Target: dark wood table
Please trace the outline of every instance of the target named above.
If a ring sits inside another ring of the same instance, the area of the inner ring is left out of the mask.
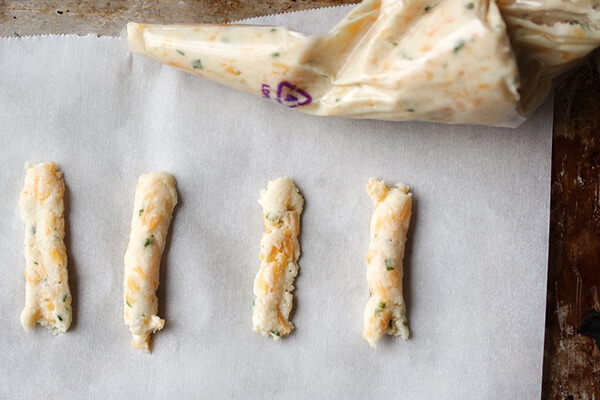
[[[544,399],[600,399],[600,352],[593,338],[582,334],[582,316],[587,318],[583,331],[598,329],[600,334],[600,318],[589,310],[600,310],[599,291],[600,285],[600,152],[600,51],[596,51],[556,89],[553,145],[549,267],[544,368],[542,393]],[[16,36],[58,33],[117,35],[128,20],[155,23],[224,23],[256,16],[343,4],[353,4],[354,0],[135,0],[46,1],[32,0],[0,0],[0,36]]]

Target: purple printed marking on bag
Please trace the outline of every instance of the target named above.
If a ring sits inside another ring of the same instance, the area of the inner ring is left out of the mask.
[[[291,83],[286,81],[281,81],[278,86],[277,95],[276,101],[290,108],[293,108],[310,104],[312,101],[312,97],[304,90],[299,88],[295,85]]]
[[[281,81],[278,86],[275,100],[279,103],[290,108],[293,108],[307,105],[312,103],[312,98],[306,91],[287,81]],[[261,90],[262,96],[267,99],[271,99],[271,87],[267,84],[262,84]]]

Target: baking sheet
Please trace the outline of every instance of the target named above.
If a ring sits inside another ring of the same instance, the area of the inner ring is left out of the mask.
[[[127,53],[119,39],[71,36],[0,39],[0,169],[2,176],[0,211],[4,237],[0,244],[0,272],[4,279],[0,305],[0,398],[24,399],[43,394],[47,398],[378,398],[429,399],[502,398],[539,399],[541,388],[549,218],[552,111],[548,104],[518,129],[346,120],[305,115]],[[18,199],[25,175],[24,162],[55,161],[66,181],[66,230],[75,322],[66,334],[55,336],[41,326],[26,334],[18,321],[25,297],[23,242],[24,228],[19,216]],[[162,266],[158,314],[166,320],[165,328],[154,336],[152,356],[133,350],[122,316],[123,258],[128,239],[137,176],[152,170],[169,170],[177,180],[179,197]],[[370,216],[374,207],[363,189],[371,176],[410,185],[414,194],[414,211],[407,245],[405,286],[412,339],[385,337],[374,351],[361,336],[363,308],[368,298],[364,257],[368,249]],[[279,175],[292,177],[306,200],[300,240],[302,253],[295,291],[294,332],[277,343],[252,331],[252,290],[263,228],[258,192]],[[334,10],[303,12],[306,31],[332,20]]]

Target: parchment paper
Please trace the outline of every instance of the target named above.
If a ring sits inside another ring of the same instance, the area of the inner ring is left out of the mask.
[[[229,89],[126,52],[121,39],[70,36],[0,39],[0,215],[3,237],[0,243],[2,287],[0,303],[0,398],[129,398],[186,399],[190,398],[307,399],[343,398],[458,399],[540,399],[547,267],[552,111],[548,104],[517,130],[495,128],[350,120],[304,115],[259,98]],[[68,333],[56,336],[39,326],[27,335],[18,321],[25,297],[23,242],[24,230],[17,205],[25,174],[24,162],[56,161],[67,185],[66,222],[70,280],[73,293],[74,322]],[[177,180],[179,197],[162,265],[158,313],[167,320],[165,328],[154,336],[152,356],[133,349],[122,315],[123,258],[128,239],[137,176],[150,170],[169,170]],[[372,204],[363,189],[371,176],[410,185],[414,193],[414,207],[405,260],[405,286],[412,337],[407,341],[386,336],[374,351],[361,336],[363,308],[368,297],[365,275]],[[278,342],[251,331],[252,288],[263,230],[259,191],[278,176],[292,176],[306,201],[302,220],[300,273],[296,280],[294,333]],[[330,10],[303,13],[305,31],[337,22]]]

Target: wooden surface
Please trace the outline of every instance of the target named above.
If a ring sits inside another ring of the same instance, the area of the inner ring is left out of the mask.
[[[556,90],[554,126],[549,269],[543,393],[546,399],[600,399],[600,352],[592,339],[577,332],[583,312],[593,309],[600,311],[599,295],[600,281],[600,52],[596,51],[587,61]]]
[[[578,332],[584,311],[594,309],[600,311],[599,295],[600,277],[600,52],[596,52],[556,90],[553,151],[549,270],[543,390],[543,399],[600,399],[600,353],[593,339]],[[353,3],[353,0],[221,0],[109,1],[103,0],[85,1],[0,0],[0,36],[17,36],[58,33],[117,35],[128,20],[161,23],[198,22],[224,23],[251,17],[289,11]]]

